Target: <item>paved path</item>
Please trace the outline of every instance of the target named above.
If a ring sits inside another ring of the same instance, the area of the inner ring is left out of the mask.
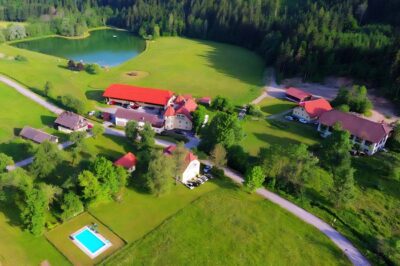
[[[312,214],[276,194],[271,192],[264,188],[260,188],[255,192],[258,194],[283,208],[299,218],[305,222],[313,226],[330,238],[344,253],[354,265],[359,266],[369,266],[370,264],[368,260],[353,246],[349,240],[348,240],[342,235],[328,224]],[[235,182],[239,184],[243,184],[244,180],[241,174],[229,168],[224,168],[225,175],[232,179]],[[201,162],[208,165],[212,165],[213,164],[209,161],[206,160]]]
[[[34,158],[33,156],[28,158],[27,158],[21,161],[17,162],[13,165],[10,165],[6,167],[7,171],[12,171],[19,167],[24,167],[33,163]],[[69,141],[62,143],[58,145],[58,148],[61,150],[65,149],[73,145],[73,142]],[[86,137],[91,137],[91,135],[89,135]]]
[[[56,114],[61,114],[64,110],[58,107],[53,104],[48,102],[44,99],[37,95],[37,94],[26,88],[22,85],[11,79],[5,76],[1,75],[0,76],[0,82],[1,82],[13,88],[20,93],[25,96],[29,98],[50,111]]]

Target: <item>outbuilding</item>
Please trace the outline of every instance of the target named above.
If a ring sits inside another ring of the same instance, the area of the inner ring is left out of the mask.
[[[286,89],[285,94],[286,98],[291,101],[298,103],[310,100],[312,99],[312,94],[306,92],[297,88],[291,87],[290,87]]]

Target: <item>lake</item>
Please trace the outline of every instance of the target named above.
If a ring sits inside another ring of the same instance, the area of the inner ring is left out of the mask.
[[[106,30],[91,31],[89,37],[82,39],[67,39],[59,37],[54,37],[16,43],[13,46],[24,49],[30,50],[77,61],[82,61],[85,63],[96,63],[102,66],[116,66],[140,54],[144,50],[146,45],[144,40],[133,35],[126,31]]]

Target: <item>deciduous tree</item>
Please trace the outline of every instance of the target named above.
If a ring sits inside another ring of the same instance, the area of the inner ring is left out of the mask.
[[[53,172],[60,162],[61,160],[60,152],[56,144],[52,143],[48,141],[46,141],[39,145],[35,152],[34,158],[33,162],[30,167],[30,171],[35,177],[44,178],[48,176],[52,172]]]
[[[84,211],[84,208],[82,203],[78,196],[74,193],[70,191],[69,193],[64,194],[60,207],[62,211],[61,216],[61,220],[65,221],[71,218]]]
[[[244,184],[247,189],[251,192],[253,192],[257,189],[261,187],[265,180],[265,175],[262,167],[260,166],[254,166],[247,172],[245,178],[245,182]]]
[[[7,155],[3,153],[0,153],[0,174],[6,171],[6,167],[9,165],[12,165],[14,163],[12,158]]]
[[[152,157],[149,163],[148,170],[146,174],[148,187],[151,193],[157,196],[160,196],[168,193],[170,190],[173,183],[173,176],[174,176],[172,159],[168,156],[166,156],[160,151],[155,151],[152,153]]]

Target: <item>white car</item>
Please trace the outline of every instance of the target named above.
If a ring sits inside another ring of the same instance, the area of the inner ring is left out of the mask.
[[[302,118],[300,118],[299,121],[300,123],[307,124],[308,122],[308,121]]]

